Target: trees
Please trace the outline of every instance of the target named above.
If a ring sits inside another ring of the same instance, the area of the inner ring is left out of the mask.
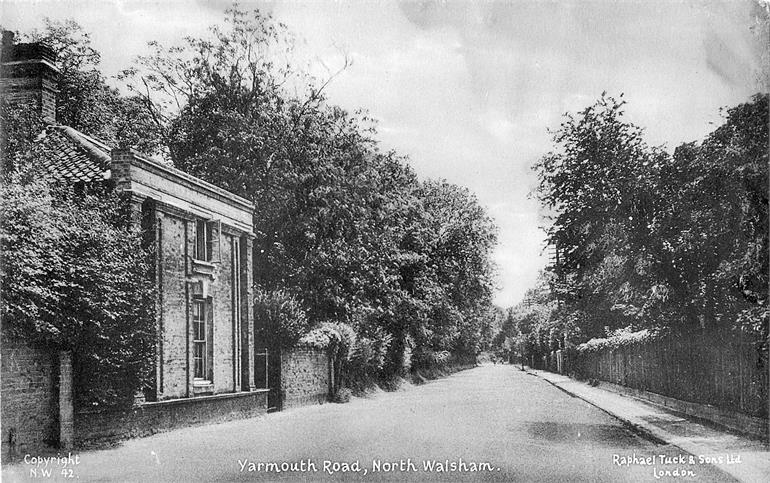
[[[142,97],[152,117],[161,121],[174,165],[253,201],[257,207],[254,221],[256,284],[266,290],[286,290],[302,295],[309,319],[317,324],[331,321],[349,324],[378,351],[387,346],[387,363],[367,364],[393,374],[403,371],[407,353],[413,345],[417,355],[452,351],[476,354],[483,320],[491,303],[492,279],[491,251],[496,241],[494,225],[470,192],[445,182],[421,182],[395,152],[380,152],[375,138],[377,125],[363,112],[351,113],[328,103],[323,90],[334,74],[324,81],[313,79],[293,63],[293,38],[285,26],[258,12],[243,12],[236,7],[227,11],[227,24],[213,27],[208,38],[187,38],[182,46],[167,49],[152,43],[154,52],[124,74],[132,89]]]
[[[181,111],[201,122],[200,112],[213,115],[211,126],[234,128],[238,124],[266,128],[273,134],[264,136],[252,130],[251,136],[238,140],[228,135],[232,129],[216,135],[203,137],[200,142],[227,149],[223,144],[236,140],[240,149],[229,149],[236,156],[229,165],[236,168],[228,173],[237,176],[235,187],[226,178],[222,179],[232,191],[239,193],[243,189],[250,191],[253,186],[241,176],[242,162],[271,164],[256,154],[266,151],[278,160],[287,157],[278,148],[287,146],[281,135],[290,126],[299,128],[306,112],[319,107],[324,100],[323,89],[330,79],[321,84],[293,64],[294,37],[284,25],[256,9],[248,13],[236,6],[226,10],[226,24],[212,26],[207,37],[187,37],[181,45],[166,48],[155,42],[151,42],[152,54],[138,57],[136,66],[124,70],[119,77],[141,101],[146,113],[160,130],[162,138],[172,151],[171,155],[179,167],[202,175],[207,164],[205,155],[199,159],[188,155],[195,144],[186,146],[193,132],[204,132],[190,118],[178,115]],[[257,151],[242,150],[243,146],[253,146]]]
[[[541,272],[538,277],[536,285],[527,291],[523,301],[508,309],[499,334],[495,337],[494,344],[495,351],[499,353],[508,354],[513,351],[528,361],[532,358],[537,361],[544,355],[563,347],[566,335],[573,340],[577,338],[577,328],[572,320],[567,317],[551,289],[554,279],[553,275],[548,272]]]
[[[699,324],[707,326],[731,324],[737,321],[752,332],[763,332],[767,330],[768,238],[768,94],[758,94],[749,102],[726,110],[725,123],[712,132],[700,145],[683,145],[674,152],[673,163],[680,172],[687,173],[675,196],[676,201],[665,213],[658,231],[665,245],[666,255],[660,269],[672,291],[697,316]]]
[[[308,332],[310,325],[305,310],[297,297],[281,289],[270,291],[262,289],[258,289],[255,295],[255,317],[262,322],[260,329],[256,335],[257,339],[263,341],[272,347],[281,348],[291,348]]]
[[[152,154],[162,151],[160,126],[147,114],[138,97],[125,97],[106,83],[106,79],[98,69],[102,55],[91,46],[90,36],[81,26],[72,20],[58,21],[44,18],[44,30],[31,32],[27,37],[29,41],[46,43],[57,54],[57,65],[60,70],[56,112],[57,122],[70,126],[114,146],[128,146]]]
[[[737,325],[755,332],[767,324],[766,292],[767,274],[767,94],[755,96],[751,102],[727,110],[725,122],[701,143],[679,145],[672,155],[644,143],[641,129],[623,120],[623,102],[605,96],[576,116],[571,114],[554,134],[555,149],[534,166],[540,181],[536,196],[552,214],[547,241],[556,247],[559,257],[552,286],[569,311],[581,312],[583,338],[606,336],[609,330],[625,327],[666,327],[679,330],[694,327],[729,327]]]
[[[51,42],[62,63],[62,85],[58,108],[59,120],[110,143],[125,144],[165,154],[179,168],[255,202],[254,258],[258,316],[264,338],[283,348],[296,343],[315,326],[338,331],[355,330],[355,342],[342,365],[360,382],[366,376],[388,377],[408,371],[411,351],[417,365],[447,361],[451,355],[471,357],[494,336],[496,316],[491,304],[494,272],[490,256],[496,242],[496,227],[471,192],[443,181],[420,181],[398,153],[381,151],[376,140],[376,125],[363,111],[349,112],[328,102],[323,90],[334,75],[323,81],[312,78],[292,62],[292,36],[283,25],[257,11],[245,13],[236,7],[228,11],[226,25],[213,27],[206,38],[187,38],[182,46],[167,49],[152,43],[154,51],[122,74],[133,96],[126,99],[109,87],[98,69],[99,53],[92,49],[87,35],[74,22],[47,22],[45,31],[33,33],[32,39]],[[24,152],[31,138],[21,136],[8,146],[15,152]],[[105,244],[88,256],[102,254],[111,261],[111,251],[126,247],[109,246]],[[112,215],[107,201],[103,220],[95,219],[94,226],[102,226]],[[96,202],[76,205],[91,217]],[[127,246],[132,246],[134,234],[125,233]],[[110,320],[122,320],[124,306]],[[88,300],[96,292],[73,295]],[[115,267],[121,274],[130,272],[130,267]],[[49,305],[64,303],[57,294]],[[75,250],[85,250],[78,244],[65,246]],[[107,236],[121,235],[105,228]],[[90,336],[78,331],[77,340]],[[79,261],[66,259],[61,266]]]
[[[314,80],[292,64],[292,37],[285,27],[258,12],[247,13],[235,8],[228,11],[228,25],[211,29],[209,38],[187,38],[183,46],[165,49],[155,44],[151,55],[140,58],[138,66],[123,73],[133,97],[120,97],[98,70],[100,55],[92,48],[87,34],[74,22],[46,22],[45,31],[32,33],[31,39],[50,43],[59,56],[63,74],[57,109],[58,120],[107,142],[166,155],[177,167],[255,202],[254,245],[256,309],[261,339],[279,349],[314,341],[332,350],[336,379],[359,387],[374,378],[401,375],[410,368],[410,353],[416,367],[451,361],[453,356],[472,357],[495,336],[499,314],[491,307],[494,271],[490,257],[496,241],[496,227],[470,191],[443,181],[420,181],[397,152],[381,152],[376,140],[376,125],[363,111],[349,112],[327,102],[323,91],[329,80]],[[154,348],[152,317],[153,287],[147,283],[147,251],[142,247],[140,234],[121,224],[119,204],[109,193],[86,193],[79,202],[69,190],[36,178],[25,168],[11,174],[2,194],[1,215],[9,222],[0,233],[4,253],[15,258],[4,267],[3,289],[8,298],[2,314],[13,320],[12,331],[45,344],[75,352],[78,405],[87,406],[130,401],[138,388],[153,381],[145,372]],[[3,111],[4,119],[12,120],[4,146],[5,164],[27,151],[42,122],[10,108]],[[30,154],[22,164],[37,164]]]
[[[642,274],[637,270],[635,254],[631,254],[632,247],[643,247],[644,228],[654,204],[648,188],[662,154],[659,149],[647,147],[642,138],[642,129],[623,121],[625,101],[603,95],[595,104],[576,115],[568,114],[559,129],[552,134],[556,150],[543,157],[534,167],[539,176],[538,199],[553,216],[547,234],[549,243],[557,249],[559,258],[559,276],[555,281],[555,290],[569,303],[577,308],[589,308],[594,318],[604,323],[588,330],[590,336],[599,336],[603,326],[624,325],[634,322],[633,317],[624,319],[612,313],[615,306],[640,306],[644,290],[639,293]],[[615,289],[627,282],[621,291]]]
[[[413,255],[414,262],[405,267],[408,271],[405,283],[410,295],[421,301],[428,313],[411,319],[423,322],[412,328],[411,334],[417,344],[433,352],[448,351],[464,354],[475,354],[480,349],[482,321],[495,316],[490,312],[494,283],[494,267],[490,256],[496,242],[497,228],[473,195],[466,189],[441,181],[426,181],[421,184],[417,194],[422,209],[419,220],[406,235],[410,245],[405,246]]]

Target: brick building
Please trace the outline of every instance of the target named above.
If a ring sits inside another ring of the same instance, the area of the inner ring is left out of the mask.
[[[67,444],[153,432],[186,423],[257,414],[266,410],[266,390],[255,389],[254,332],[252,285],[253,203],[147,156],[128,149],[112,149],[104,143],[54,121],[58,71],[53,52],[41,44],[14,44],[11,37],[4,34],[0,88],[6,99],[32,101],[48,123],[34,146],[46,161],[46,169],[56,178],[79,183],[103,183],[121,193],[131,209],[133,222],[140,225],[155,248],[154,280],[158,288],[154,382],[129,414],[73,413],[68,355],[52,354],[19,341],[4,341],[2,353],[2,442],[4,458],[10,451],[22,452],[44,444]]]

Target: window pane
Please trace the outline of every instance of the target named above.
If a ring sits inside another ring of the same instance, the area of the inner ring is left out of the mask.
[[[210,372],[210,365],[208,352],[210,348],[210,323],[212,316],[211,312],[212,304],[210,299],[202,300],[198,299],[193,301],[192,314],[193,344],[193,366],[194,378],[199,379],[208,379]]]
[[[208,235],[207,237],[207,222],[200,220],[196,222],[196,249],[195,258],[199,260],[208,260],[206,253]]]
[[[196,342],[194,345],[194,378],[205,378],[204,369],[204,361],[205,343],[200,343]]]

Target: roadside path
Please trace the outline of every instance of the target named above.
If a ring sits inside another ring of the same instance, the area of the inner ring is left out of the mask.
[[[557,387],[603,410],[645,433],[666,443],[680,448],[685,452],[695,455],[697,460],[711,460],[720,469],[741,481],[762,483],[770,482],[770,449],[764,443],[749,438],[689,419],[653,404],[574,380],[566,376],[539,370],[527,369],[528,372],[538,376]]]

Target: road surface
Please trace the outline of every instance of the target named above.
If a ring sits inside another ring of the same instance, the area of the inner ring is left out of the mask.
[[[370,481],[470,481],[659,481],[658,476],[667,481],[729,481],[725,475],[708,465],[689,464],[688,456],[676,448],[657,444],[632,433],[609,415],[538,378],[506,365],[486,365],[422,385],[391,393],[382,393],[346,404],[327,404],[272,414],[262,418],[189,428],[130,441],[112,449],[80,453],[76,464],[53,466],[52,478],[69,481],[247,481],[256,480],[311,481],[321,480]],[[46,477],[30,478],[33,465],[23,463],[4,469],[3,481],[51,480]],[[675,471],[693,472],[677,477]],[[663,462],[661,454],[671,458]]]

